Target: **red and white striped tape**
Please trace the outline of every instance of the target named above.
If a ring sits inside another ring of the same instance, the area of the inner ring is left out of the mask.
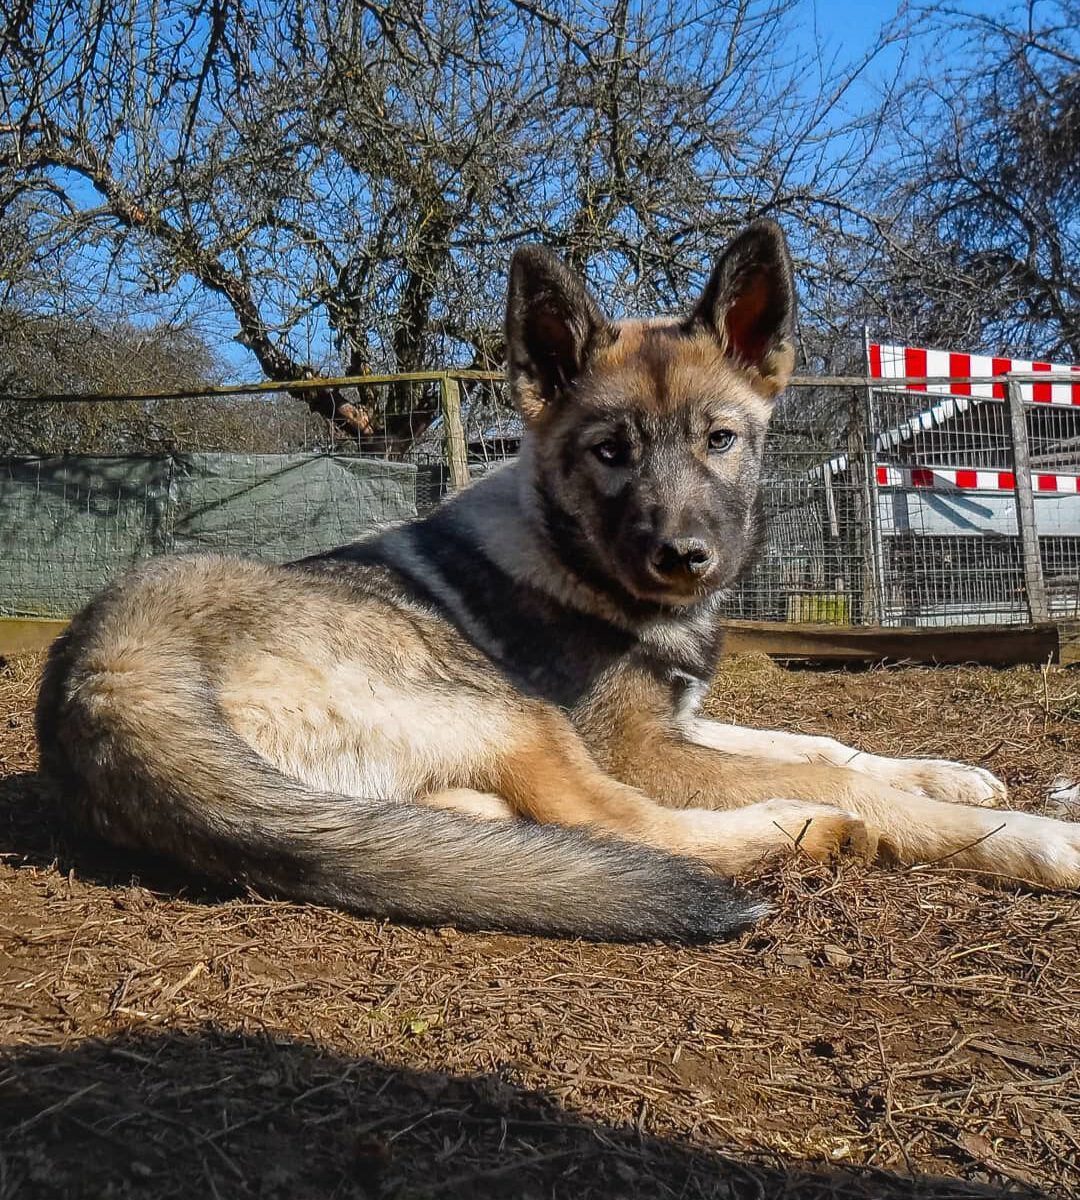
[[[872,378],[883,379],[924,376],[950,378],[987,377],[987,383],[907,384],[905,390],[942,395],[1005,399],[1004,382],[991,382],[989,377],[1010,372],[1071,372],[1077,375],[1076,383],[1029,383],[1021,385],[1022,395],[1027,402],[1080,406],[1080,365],[1058,365],[1042,362],[1001,357],[974,355],[923,348],[882,344],[869,344],[869,373]]]
[[[876,480],[880,487],[896,487],[916,489],[999,491],[1013,493],[1015,486],[1015,478],[1012,472],[944,467],[899,467],[891,465],[876,464]],[[1033,474],[1032,487],[1036,493],[1080,494],[1080,474]]]

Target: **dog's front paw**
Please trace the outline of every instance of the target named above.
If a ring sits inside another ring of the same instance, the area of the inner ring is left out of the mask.
[[[1080,783],[1068,776],[1058,776],[1053,781],[1046,797],[1047,815],[1054,817],[1059,817],[1069,820],[1077,820],[1080,816]]]
[[[1075,891],[1080,891],[1080,824],[1069,822],[1059,822],[1064,827],[1061,837],[1057,838],[1047,873],[1049,886],[1060,889]]]
[[[833,806],[791,799],[772,799],[736,809],[723,811],[681,810],[668,815],[677,842],[665,847],[702,859],[716,870],[730,874],[756,869],[764,859],[802,853],[818,861],[828,861],[849,853],[872,859],[877,855],[878,836],[856,815]]]
[[[946,802],[992,807],[1002,805],[1007,799],[1008,793],[1005,784],[984,768],[946,760],[920,759],[882,759],[882,768],[873,772],[881,780],[898,789]]]
[[[854,855],[871,860],[877,855],[877,835],[855,814],[832,807],[794,801],[774,800],[767,802],[767,807],[773,810],[772,822],[790,841],[792,848],[807,855],[817,861],[832,861],[843,855]]]
[[[798,848],[817,861],[833,861],[844,855],[853,855],[872,861],[877,855],[877,837],[861,818],[851,813],[838,812],[834,815],[813,817],[797,839]]]

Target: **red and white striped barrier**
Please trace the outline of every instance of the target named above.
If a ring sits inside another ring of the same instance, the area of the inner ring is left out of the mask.
[[[876,464],[876,476],[878,487],[944,490],[974,490],[988,492],[1014,492],[1015,478],[1012,472],[944,467],[899,467],[891,465]],[[1080,494],[1080,474],[1033,474],[1032,486],[1034,492],[1070,495]]]
[[[991,382],[990,377],[1011,372],[1069,372],[1077,374],[1077,383],[1025,383],[1021,385],[1021,394],[1027,402],[1063,405],[1080,405],[1080,365],[1059,365],[1029,360],[966,354],[924,348],[870,343],[869,348],[869,373],[872,378],[884,380],[920,376],[959,379],[987,377],[987,383],[950,382],[900,385],[907,391],[953,396],[969,396],[990,399],[1005,399],[1004,381]]]

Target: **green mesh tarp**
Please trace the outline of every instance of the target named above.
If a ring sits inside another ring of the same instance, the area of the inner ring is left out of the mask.
[[[194,454],[138,457],[25,457],[0,459],[0,616],[69,616],[117,573],[146,557],[167,552],[220,551],[253,555],[273,561],[289,561],[361,538],[374,530],[416,514],[416,466],[347,456]]]

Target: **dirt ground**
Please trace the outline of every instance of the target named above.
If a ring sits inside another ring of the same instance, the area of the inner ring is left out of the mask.
[[[1080,897],[995,890],[941,866],[904,871],[790,862],[754,884],[779,900],[779,913],[738,941],[715,947],[616,946],[407,928],[241,895],[212,895],[162,869],[66,842],[36,782],[32,719],[37,659],[15,658],[0,673],[0,1197],[386,1198],[456,1197],[571,1198],[936,1198],[1080,1195]],[[1080,677],[1060,670],[898,669],[850,673],[782,669],[761,658],[726,664],[709,704],[722,718],[832,734],[879,752],[950,755],[988,764],[1013,787],[1016,806],[1044,812],[1046,787],[1060,773],[1080,778]]]

